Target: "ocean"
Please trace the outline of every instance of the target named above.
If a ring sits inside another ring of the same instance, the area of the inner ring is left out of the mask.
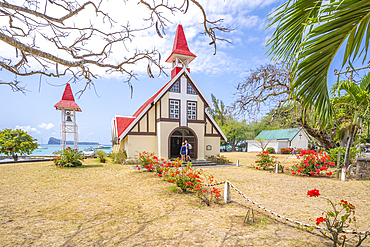
[[[35,156],[51,156],[53,152],[61,150],[61,145],[53,144],[44,144],[39,146],[42,148],[34,150],[30,155]],[[78,149],[80,150],[78,151],[82,151],[87,147],[92,147],[96,149],[99,146],[95,145],[79,145]],[[105,146],[109,146],[109,148],[98,149],[98,150],[102,150],[107,153],[109,153],[113,150],[112,149],[111,145],[103,145]],[[73,145],[66,145],[69,146],[73,149]]]

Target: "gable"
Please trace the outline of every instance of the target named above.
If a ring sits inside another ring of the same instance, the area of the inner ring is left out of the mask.
[[[117,131],[120,139],[123,139],[146,113],[149,109],[165,95],[181,76],[184,75],[187,77],[188,81],[194,90],[204,103],[205,107],[207,107],[211,105],[207,98],[205,97],[203,93],[195,82],[186,68],[183,68],[180,72],[163,87],[143,104],[134,114],[132,117],[126,117],[134,120],[129,121],[129,119],[125,120],[125,125],[122,124],[122,128],[119,129],[122,131]],[[117,126],[118,128],[118,121]]]

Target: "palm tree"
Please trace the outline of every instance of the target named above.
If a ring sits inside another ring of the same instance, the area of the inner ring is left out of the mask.
[[[360,85],[358,85],[352,81],[342,81],[336,84],[333,89],[338,93],[339,97],[334,98],[333,102],[334,106],[336,106],[352,114],[352,117],[350,121],[349,132],[344,160],[344,166],[348,167],[349,156],[350,148],[353,144],[354,138],[357,132],[361,127],[361,123],[367,114],[369,106],[370,100],[370,93],[368,92],[369,82],[365,76]],[[341,90],[345,91],[345,96],[340,96]]]
[[[370,0],[333,0],[329,1],[319,0],[288,0],[270,15],[268,27],[277,26],[274,33],[267,43],[269,47],[269,53],[275,61],[284,61],[291,66],[292,80],[292,94],[296,99],[300,101],[304,109],[310,109],[313,105],[315,109],[315,115],[322,124],[332,122],[333,110],[330,104],[327,85],[327,81],[330,65],[341,47],[345,45],[345,53],[343,58],[342,67],[348,64],[351,66],[356,59],[361,58],[364,64],[368,52],[370,36]]]

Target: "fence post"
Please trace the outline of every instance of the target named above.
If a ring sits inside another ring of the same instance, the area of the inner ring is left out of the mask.
[[[275,166],[275,173],[279,173],[279,163],[276,163]]]
[[[340,171],[339,172],[340,164],[341,153],[339,150],[337,158],[337,172],[336,176],[337,174],[337,179],[339,179],[339,175]]]
[[[341,171],[341,181],[346,181],[346,167],[343,167]]]
[[[230,185],[228,181],[225,182],[224,197],[224,202],[226,203],[230,203],[231,201]]]
[[[239,160],[237,160],[236,166],[239,167]]]

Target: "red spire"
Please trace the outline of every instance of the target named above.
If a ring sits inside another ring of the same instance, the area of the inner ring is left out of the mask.
[[[187,43],[183,29],[182,25],[179,24],[177,27],[174,43],[171,55],[170,55],[166,61],[167,62],[171,62],[175,59],[176,55],[174,54],[181,55],[190,56],[189,62],[195,58],[197,56],[190,52]]]
[[[74,97],[69,83],[67,83],[62,97],[62,98],[63,99],[53,106],[55,107],[59,110],[70,110],[81,111],[80,107],[75,103]]]

